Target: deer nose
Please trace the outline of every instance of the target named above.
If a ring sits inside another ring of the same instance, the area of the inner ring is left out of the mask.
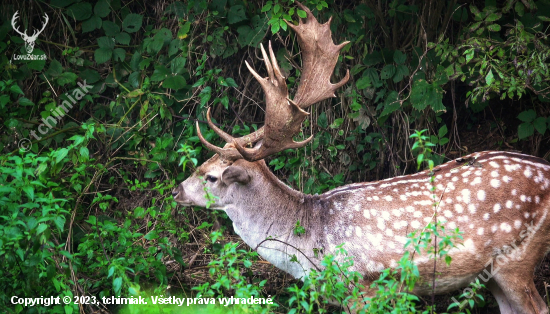
[[[172,196],[175,198],[179,193],[177,190],[178,189],[172,191]]]

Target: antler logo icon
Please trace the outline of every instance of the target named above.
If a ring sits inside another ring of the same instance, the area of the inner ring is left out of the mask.
[[[25,42],[25,48],[28,54],[31,54],[34,49],[35,43],[36,40],[39,34],[42,33],[49,20],[49,16],[45,13],[44,16],[45,20],[42,24],[42,28],[40,31],[34,30],[33,35],[28,37],[26,28],[24,32],[19,31],[18,27],[16,25],[16,21],[19,17],[18,15],[18,11],[16,11],[12,18],[11,23],[13,28],[16,32],[22,36],[22,38]]]

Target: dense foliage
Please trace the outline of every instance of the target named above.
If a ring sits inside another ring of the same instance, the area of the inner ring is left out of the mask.
[[[326,256],[324,272],[316,272],[303,283],[288,280],[258,258],[234,236],[231,225],[224,213],[176,206],[170,191],[211,154],[202,148],[193,125],[198,120],[207,141],[222,143],[204,123],[207,108],[211,106],[216,123],[235,135],[245,135],[263,124],[263,91],[244,67],[245,60],[264,73],[257,46],[271,40],[293,96],[300,73],[299,47],[284,21],[295,22],[305,14],[290,0],[251,1],[237,0],[142,1],[106,0],[55,0],[47,1],[5,1],[0,4],[0,261],[0,310],[12,313],[117,311],[122,308],[75,304],[28,307],[11,304],[10,297],[179,295],[273,297],[274,306],[254,306],[244,311],[307,312],[332,311],[323,296],[333,296],[339,302],[363,301],[355,285],[359,274],[346,271],[353,261],[341,249],[341,258]],[[303,128],[303,138],[314,133],[314,141],[304,149],[283,152],[267,160],[277,176],[296,189],[313,195],[347,183],[373,180],[413,172],[423,157],[437,163],[480,149],[512,149],[547,157],[550,122],[550,79],[549,0],[352,1],[304,0],[321,22],[331,17],[334,42],[349,40],[336,66],[333,81],[338,81],[348,68],[353,76],[335,98],[313,106]],[[414,283],[415,267],[405,255],[398,270],[413,276],[398,276],[394,269],[386,271],[377,283],[380,289],[380,312],[419,303],[402,288]],[[43,32],[38,35],[30,60],[21,60],[28,46],[11,24],[16,11],[18,30],[32,34],[49,17]],[[459,236],[442,232],[441,226],[434,226],[413,243],[429,243],[430,235],[441,233],[447,247]],[[421,139],[434,145],[419,152],[413,148],[415,130],[429,130]],[[395,300],[385,292],[402,294]],[[436,310],[446,311],[450,301]]]

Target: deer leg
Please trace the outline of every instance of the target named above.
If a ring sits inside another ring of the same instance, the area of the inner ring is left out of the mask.
[[[506,312],[507,308],[501,309],[501,313],[535,314],[548,314],[548,308],[536,289],[533,280],[532,270],[529,274],[518,272],[518,268],[512,267],[508,270],[502,269],[494,278],[498,286],[505,296],[511,308],[511,312]],[[500,308],[501,303],[497,300]]]
[[[501,314],[513,314],[514,312],[504,292],[494,280],[490,280],[488,284],[487,283],[487,287],[497,302],[498,303],[499,309]]]

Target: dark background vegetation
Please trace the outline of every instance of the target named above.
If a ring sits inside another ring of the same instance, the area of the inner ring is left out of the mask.
[[[246,249],[223,213],[176,206],[169,192],[212,154],[199,143],[193,123],[198,120],[208,141],[222,145],[218,137],[204,124],[207,107],[211,107],[215,121],[226,131],[241,136],[263,124],[265,107],[261,88],[243,64],[246,59],[260,74],[266,75],[257,45],[271,40],[293,96],[301,64],[297,41],[281,19],[297,22],[296,5],[289,0],[261,1],[228,0],[158,1],[89,0],[5,1],[0,4],[0,285],[0,308],[9,312],[74,312],[113,311],[117,308],[72,305],[46,308],[24,308],[10,304],[10,296],[136,295],[140,293],[192,295],[195,288],[220,281],[210,264],[216,262],[225,243],[236,242],[238,249]],[[515,150],[549,159],[549,42],[550,0],[466,1],[385,0],[339,1],[303,0],[323,23],[331,16],[334,42],[349,40],[334,71],[333,82],[339,81],[349,68],[352,77],[333,99],[314,105],[303,127],[303,139],[314,133],[313,143],[302,149],[283,152],[266,160],[276,175],[286,183],[306,193],[321,193],[346,183],[376,180],[416,172],[416,155],[411,151],[413,130],[427,129],[435,146],[432,158],[438,163],[481,150]],[[256,285],[262,282],[262,293],[275,296],[279,312],[288,312],[287,289],[296,282],[262,260],[244,254],[243,260],[234,260],[246,282]],[[41,140],[30,136],[64,99],[62,95],[75,89],[83,80],[95,86]],[[39,30],[45,13],[50,21],[38,38],[33,55],[47,54],[47,61],[12,60],[14,54],[25,54],[23,41],[10,24],[14,12],[19,11],[18,29]],[[546,258],[537,272],[537,286],[544,297],[544,283],[550,277]],[[495,303],[488,297],[475,312],[493,312]],[[33,141],[30,150],[19,151],[18,142],[25,137]],[[450,301],[448,297],[436,299],[444,312]],[[221,290],[232,296],[231,279]]]

